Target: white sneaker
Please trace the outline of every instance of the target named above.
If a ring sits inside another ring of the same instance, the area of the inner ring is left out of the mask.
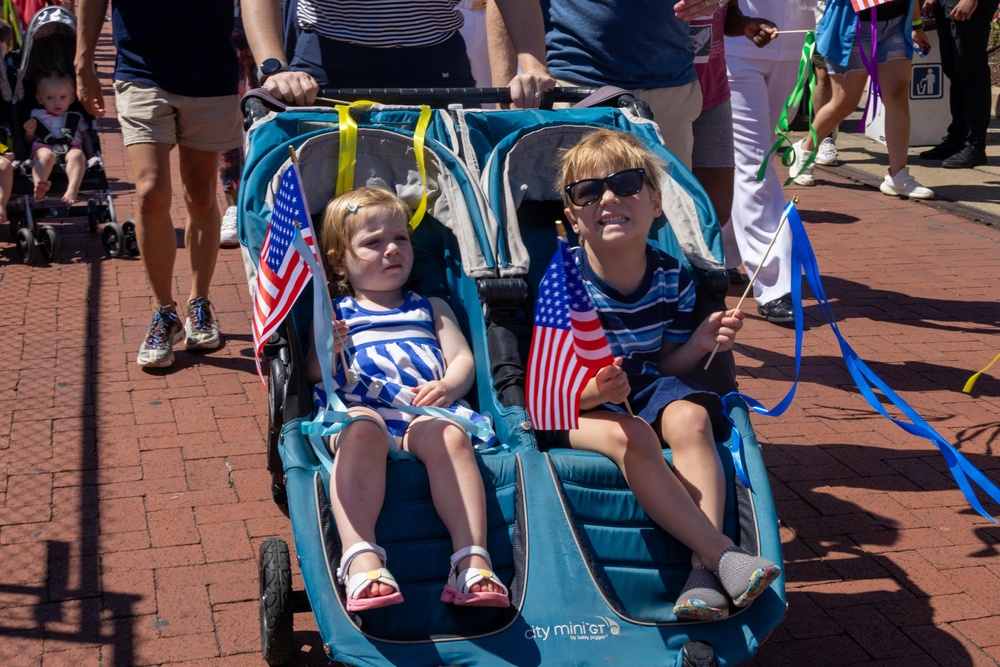
[[[815,181],[813,175],[813,167],[811,163],[807,168],[805,163],[813,153],[805,151],[802,147],[804,139],[793,144],[793,161],[789,168],[789,175],[795,183],[801,186],[815,186]]]
[[[827,137],[819,145],[815,161],[815,165],[828,166],[834,166],[838,164],[838,156],[836,144],[832,137]]]
[[[892,196],[906,197],[916,199],[931,199],[935,196],[933,191],[919,184],[910,174],[906,166],[893,177],[887,174],[883,182],[880,186],[881,193]]]
[[[237,247],[240,242],[237,227],[237,206],[229,206],[222,218],[221,228],[220,243],[220,247]]]

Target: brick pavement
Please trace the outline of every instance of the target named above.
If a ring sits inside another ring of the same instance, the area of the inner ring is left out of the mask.
[[[224,348],[207,354],[179,354],[175,367],[151,374],[138,370],[133,359],[149,319],[148,294],[140,261],[104,258],[100,242],[81,220],[57,224],[64,249],[53,266],[22,266],[11,243],[0,243],[0,337],[8,348],[0,358],[0,665],[258,665],[256,549],[273,534],[290,539],[288,522],[270,502],[264,465],[267,398],[252,368],[246,284],[238,251],[222,250],[212,294],[226,339]],[[758,665],[994,665],[1000,663],[1000,529],[970,511],[934,447],[874,415],[852,386],[832,335],[809,299],[803,368],[796,403],[781,419],[754,418],[782,519],[790,613],[758,655]],[[999,352],[1000,231],[916,203],[900,202],[831,174],[826,184],[801,193],[801,207],[842,331],[860,355],[940,432],[994,479],[1000,479],[994,449],[1000,446],[1000,371],[981,378],[972,397],[959,392],[966,378]],[[771,406],[788,390],[793,372],[792,334],[750,315],[737,349],[741,388]],[[120,221],[132,215],[134,193],[114,117],[101,121],[102,144]],[[311,615],[296,615],[297,665],[326,664]],[[188,285],[182,248],[176,292],[185,295]],[[185,215],[181,196],[175,192],[175,223]],[[101,49],[104,72],[111,66],[107,39]]]

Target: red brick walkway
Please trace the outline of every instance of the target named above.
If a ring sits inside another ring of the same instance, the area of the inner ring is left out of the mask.
[[[269,536],[291,537],[287,521],[271,503],[264,466],[267,403],[251,358],[247,288],[238,250],[222,250],[212,294],[227,344],[211,354],[179,354],[175,368],[155,374],[141,372],[133,361],[150,316],[142,263],[133,259],[105,259],[99,240],[79,221],[57,223],[64,249],[53,266],[22,266],[11,243],[0,243],[0,338],[6,347],[0,366],[0,665],[259,665],[256,549]],[[934,447],[873,414],[852,386],[833,337],[809,299],[803,367],[796,403],[781,419],[755,417],[783,525],[789,596],[788,618],[759,653],[759,665],[994,665],[1000,662],[1000,529],[970,511]],[[845,180],[800,191],[802,210],[841,329],[857,352],[943,435],[996,480],[1000,477],[994,451],[1000,444],[1000,368],[981,379],[972,397],[960,392],[965,379],[1000,351],[1000,231],[914,203],[900,202]],[[750,315],[738,349],[742,390],[772,406],[789,389],[794,367],[792,334]],[[120,221],[131,215],[134,194],[116,123],[102,120],[102,144]],[[310,615],[296,616],[297,665],[325,665],[320,642]],[[187,293],[186,254],[179,251],[177,294]],[[101,48],[103,74],[112,64],[107,40]],[[175,223],[180,226],[185,210],[176,192]]]

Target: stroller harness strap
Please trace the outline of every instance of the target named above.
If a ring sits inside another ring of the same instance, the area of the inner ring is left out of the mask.
[[[77,112],[66,112],[63,127],[57,131],[53,131],[39,119],[34,141],[51,147],[54,153],[61,158],[70,150],[83,116]]]

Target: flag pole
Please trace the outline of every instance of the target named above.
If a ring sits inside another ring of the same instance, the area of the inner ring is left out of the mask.
[[[555,222],[556,230],[558,238],[568,243],[568,237],[563,222],[558,219]],[[624,401],[624,405],[629,415],[634,417],[634,414],[627,398]]]
[[[753,274],[749,280],[745,290],[735,307],[734,310],[739,310],[751,290],[759,272],[763,266],[787,220],[787,213],[783,212],[779,225],[761,260]],[[720,343],[717,342],[702,370],[707,370],[719,349]],[[793,196],[792,201],[798,203],[798,196]]]
[[[348,365],[344,351],[342,347],[339,353],[340,358],[344,368],[345,376],[350,377],[349,365]],[[291,162],[294,166],[298,164],[297,156],[293,145],[289,143],[288,148]],[[336,328],[334,332],[336,336]]]

